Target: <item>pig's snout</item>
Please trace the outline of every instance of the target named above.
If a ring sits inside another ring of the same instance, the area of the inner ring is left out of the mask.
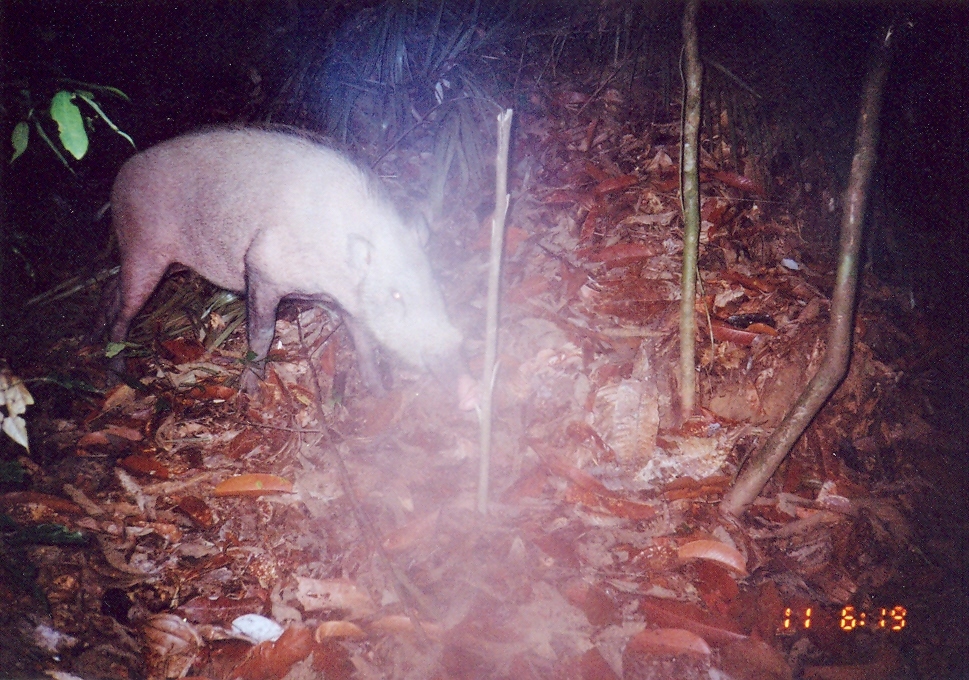
[[[439,384],[443,386],[447,392],[456,399],[459,409],[463,411],[475,410],[480,401],[480,387],[477,381],[471,377],[466,363],[460,353],[456,351],[444,356],[437,355],[426,358],[423,363],[425,368]]]

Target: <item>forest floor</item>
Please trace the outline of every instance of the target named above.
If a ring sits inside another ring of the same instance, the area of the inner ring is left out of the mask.
[[[821,200],[794,177],[745,174],[723,142],[704,146],[697,344],[698,410],[687,420],[677,410],[678,323],[681,237],[677,112],[644,118],[646,94],[562,80],[537,89],[516,117],[495,404],[489,513],[476,512],[479,421],[438,384],[385,358],[389,393],[376,397],[363,387],[340,317],[319,306],[283,305],[266,383],[253,399],[235,391],[246,349],[239,303],[205,314],[210,287],[186,272],[168,279],[134,336],[150,350],[127,362],[135,382],[108,389],[100,348],[83,344],[84,327],[16,367],[37,400],[28,410],[30,453],[6,441],[2,492],[0,666],[10,678],[58,670],[80,677],[337,678],[943,678],[968,672],[969,637],[959,615],[969,609],[966,437],[953,423],[966,340],[935,326],[928,311],[907,308],[905,293],[864,274],[849,374],[747,514],[735,523],[718,514],[719,500],[813,375],[825,350],[834,264],[833,239],[817,238]],[[431,254],[455,322],[465,334],[472,372],[480,372],[490,219],[487,206],[433,223]],[[404,186],[429,181],[419,156],[403,149],[383,159]],[[96,295],[66,301],[92,313]]]

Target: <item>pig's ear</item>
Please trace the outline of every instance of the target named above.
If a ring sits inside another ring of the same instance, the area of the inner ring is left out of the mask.
[[[368,270],[371,262],[374,246],[372,242],[361,235],[355,234],[350,234],[348,241],[348,263],[350,271],[360,276],[364,276]]]

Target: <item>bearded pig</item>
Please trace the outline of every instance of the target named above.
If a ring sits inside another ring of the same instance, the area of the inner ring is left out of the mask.
[[[371,386],[380,389],[372,354],[371,337],[410,364],[453,380],[461,372],[460,333],[449,321],[441,294],[415,232],[407,227],[374,176],[338,151],[308,137],[288,132],[242,128],[209,130],[174,138],[135,155],[122,166],[111,193],[112,218],[120,249],[121,275],[105,289],[100,316],[112,342],[124,341],[131,323],[171,264],[184,264],[219,287],[245,294],[248,319],[248,344],[257,361],[243,375],[243,387],[251,393],[258,385],[273,337],[277,305],[285,298],[334,301],[342,308],[357,349],[362,375]]]

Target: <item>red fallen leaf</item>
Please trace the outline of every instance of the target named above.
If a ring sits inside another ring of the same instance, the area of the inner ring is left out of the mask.
[[[84,426],[89,425],[92,420],[116,407],[130,402],[134,400],[136,393],[132,387],[124,383],[120,383],[106,392],[105,400],[100,411],[92,411],[84,420]]]
[[[229,478],[218,484],[212,494],[217,497],[234,496],[258,496],[270,493],[291,493],[293,489],[293,483],[273,474],[245,474]]]
[[[164,341],[160,344],[167,358],[176,364],[183,364],[199,360],[206,352],[205,348],[198,340],[181,338],[176,338],[171,340]]]
[[[273,680],[285,676],[294,664],[308,657],[315,647],[312,631],[301,625],[292,625],[285,630],[276,642],[263,642],[252,648],[244,661],[232,670],[230,677],[240,680]]]
[[[109,425],[104,428],[103,432],[110,436],[114,436],[131,441],[141,441],[143,437],[142,433],[137,429],[115,425]]]
[[[267,604],[265,600],[255,597],[246,597],[238,599],[222,596],[212,599],[205,595],[192,597],[174,610],[176,614],[195,624],[202,624],[227,625],[235,619],[246,614],[266,612]]]
[[[203,500],[195,496],[185,496],[178,500],[176,507],[184,513],[196,524],[203,528],[211,528],[215,523],[215,518],[211,507]]]
[[[595,133],[599,123],[599,118],[594,118],[587,126],[585,135],[578,147],[578,150],[584,153],[588,151],[591,147],[595,138]]]
[[[118,461],[118,465],[127,471],[134,474],[145,475],[159,479],[168,480],[171,476],[169,470],[165,465],[153,459],[136,454],[123,458]]]
[[[594,234],[600,212],[599,204],[593,204],[590,208],[582,224],[580,231],[580,242],[585,242],[590,240]]]
[[[580,251],[576,253],[580,257],[585,256],[591,261],[607,263],[613,266],[620,266],[655,256],[657,252],[656,247],[638,243],[627,243],[605,247],[596,252],[591,252],[587,250]]]
[[[529,232],[517,227],[511,226],[507,226],[505,232],[503,245],[505,256],[513,256],[517,251],[521,243],[525,241],[530,236]],[[485,251],[490,250],[492,235],[492,218],[486,218],[481,224],[476,238],[469,248],[474,251]]]
[[[319,640],[313,653],[313,670],[326,680],[349,680],[358,676],[349,651],[346,647],[333,640]]]
[[[109,446],[110,442],[106,434],[102,431],[98,431],[85,434],[78,440],[76,444],[78,448],[85,448],[93,446]]]
[[[215,640],[210,642],[203,648],[201,658],[192,666],[193,670],[208,680],[221,680],[231,677],[230,672],[245,659],[252,647],[252,643],[237,639]]]
[[[571,540],[567,540],[560,536],[555,534],[541,534],[537,533],[529,536],[529,540],[547,556],[557,561],[563,567],[569,569],[576,569],[581,565],[581,561],[575,550],[575,543]]]
[[[583,610],[590,624],[597,627],[619,623],[622,618],[618,605],[608,595],[601,586],[577,582],[567,587],[564,595],[569,602]]]
[[[742,346],[751,346],[758,334],[747,330],[743,330],[735,328],[715,319],[711,320],[713,337],[719,341],[729,341]]]
[[[742,555],[734,548],[719,541],[705,539],[693,541],[682,546],[678,550],[678,558],[683,561],[687,561],[695,559],[702,559],[711,560],[719,563],[741,576],[747,576],[746,561]]]
[[[110,425],[98,431],[85,434],[77,441],[77,446],[82,448],[93,446],[112,446],[122,444],[116,440],[133,441],[141,441],[143,437],[140,431],[130,428],[114,425]]]
[[[231,399],[237,391],[224,385],[207,383],[192,388],[187,393],[187,397],[197,400],[226,400]]]
[[[648,656],[655,655],[680,655],[685,654],[699,656],[709,656],[712,650],[703,638],[688,630],[672,628],[662,628],[658,629],[646,629],[633,636],[627,644],[624,655],[631,654]]]
[[[778,332],[775,328],[763,323],[751,323],[745,330],[750,332],[769,335],[774,337],[778,336]]]
[[[31,491],[24,491],[20,492],[11,492],[0,495],[0,507],[11,507],[17,505],[30,504],[43,505],[56,512],[75,515],[82,515],[86,513],[80,506],[69,500],[43,493]]]
[[[763,188],[756,182],[744,176],[734,172],[720,171],[716,171],[711,173],[713,177],[728,186],[757,195],[761,197],[766,196]]]
[[[599,196],[620,191],[628,188],[637,184],[639,180],[635,175],[623,175],[618,177],[612,177],[599,182],[593,189],[594,194]]]
[[[543,202],[547,204],[566,204],[579,203],[583,205],[589,204],[591,195],[587,192],[573,190],[559,189],[553,191],[545,197]]]
[[[574,420],[569,422],[566,428],[566,434],[576,443],[582,443],[589,440],[593,442],[600,453],[605,453],[607,449],[605,444],[597,432],[588,424],[584,422]],[[600,374],[599,379],[603,378]]]
[[[417,622],[408,616],[392,614],[373,620],[369,628],[373,633],[388,635],[410,634],[417,630]],[[436,640],[441,638],[444,632],[440,625],[432,622],[420,621],[420,626],[428,637]]]
[[[504,249],[505,255],[510,256],[515,254],[519,249],[520,245],[528,239],[530,235],[529,232],[517,227],[511,226],[507,226],[504,241]]]
[[[537,498],[541,496],[545,485],[548,480],[548,470],[542,466],[535,466],[530,470],[521,475],[502,495],[502,501],[509,503],[513,503],[518,500],[525,498]]]
[[[700,480],[696,480],[689,477],[685,477],[671,481],[662,487],[663,494],[668,494],[683,491],[689,491],[700,490],[709,487],[713,487],[722,489],[730,484],[731,478],[726,475],[714,475]],[[692,419],[681,427],[679,433],[688,436],[712,436],[707,433],[706,427],[694,430],[688,430],[687,426],[696,421]]]
[[[527,302],[548,291],[550,282],[547,276],[536,275],[527,278],[512,287],[507,287],[505,295],[505,299],[510,302],[521,303]]]
[[[272,361],[285,362],[290,355],[286,348],[282,347],[283,348],[277,348],[271,349],[267,355],[267,359],[272,362]]]
[[[708,610],[721,614],[727,614],[730,603],[734,601],[740,592],[736,581],[731,575],[729,570],[717,563],[710,561],[702,560],[695,563],[695,586]]]
[[[659,180],[654,180],[653,185],[654,189],[659,193],[664,193],[676,190],[679,186],[679,178],[675,175]]]
[[[722,495],[730,484],[730,479],[721,476],[709,478],[700,482],[695,482],[694,485],[678,488],[669,488],[663,492],[667,501],[671,501],[685,499],[706,498],[712,496]]]
[[[611,492],[604,494],[599,494],[589,489],[575,486],[570,486],[567,490],[565,496],[566,502],[585,505],[592,510],[606,514],[633,520],[644,520],[654,518],[657,510],[651,506],[615,497]]]
[[[772,647],[762,640],[751,637],[751,639],[730,644],[719,650],[720,658],[719,668],[733,678],[793,678],[793,673],[783,653]],[[889,676],[877,674],[863,677],[880,678]]]
[[[748,289],[769,293],[774,291],[776,287],[773,283],[753,278],[729,269],[722,272],[720,275],[722,279],[728,282],[737,283]]]
[[[579,662],[580,677],[584,680],[619,680],[618,677],[602,656],[597,648],[593,647],[584,653]]]
[[[602,496],[614,495],[614,492],[611,491],[595,478],[587,473],[565,462],[554,456],[543,456],[539,453],[540,457],[542,461],[550,471],[571,481],[575,486],[581,489],[585,489]]]
[[[725,644],[733,641],[747,639],[747,636],[739,632],[739,627],[733,619],[705,613],[691,603],[645,597],[640,602],[640,608],[646,615],[648,621],[659,626],[681,628],[691,631],[713,644]]]
[[[142,635],[147,644],[147,651],[156,658],[164,661],[165,669],[174,673],[176,677],[183,675],[193,666],[203,645],[203,640],[195,627],[176,615],[167,613],[153,615],[141,624]]]
[[[582,166],[583,170],[596,182],[602,182],[610,178],[609,174],[590,161],[585,161]]]
[[[440,513],[439,509],[409,522],[388,536],[383,543],[384,549],[389,553],[394,553],[402,551],[410,547],[415,543],[423,541],[434,533],[434,528],[438,522]]]
[[[725,199],[718,197],[712,197],[703,201],[701,212],[701,220],[712,223],[714,227],[718,227],[723,217],[728,211],[730,207],[730,202]]]
[[[348,618],[363,618],[373,614],[375,606],[368,592],[351,580],[342,578],[326,579],[316,579],[296,576],[297,584],[296,599],[305,611],[341,610],[348,613]]]
[[[230,458],[238,460],[245,455],[251,452],[259,445],[265,442],[265,438],[260,432],[253,428],[249,428],[242,431],[238,434],[230,441],[226,454]]]
[[[617,493],[610,490],[589,474],[559,459],[553,455],[542,455],[539,444],[536,449],[542,461],[551,472],[567,479],[574,483],[566,490],[566,500],[573,503],[580,503],[596,510],[617,516],[632,519],[649,519],[655,516],[656,510],[651,506],[624,499]]]
[[[322,643],[326,640],[335,638],[356,639],[366,639],[367,633],[361,628],[352,622],[344,620],[336,620],[334,621],[325,621],[319,624],[314,633],[314,637],[317,642]]]
[[[562,288],[564,292],[564,300],[572,300],[579,292],[589,279],[589,274],[580,268],[574,268],[563,261],[560,265],[559,273],[563,283]]]

